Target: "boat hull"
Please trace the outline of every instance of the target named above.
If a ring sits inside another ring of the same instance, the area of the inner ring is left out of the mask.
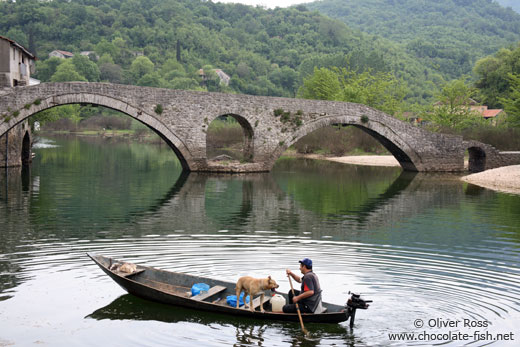
[[[175,306],[179,306],[201,311],[214,312],[236,316],[265,320],[290,321],[299,322],[298,315],[278,312],[270,312],[268,307],[264,312],[232,307],[225,303],[226,295],[234,295],[235,283],[221,281],[213,279],[166,271],[144,266],[138,266],[136,274],[126,275],[110,270],[111,264],[121,263],[117,260],[99,255],[87,254],[91,259],[111,278],[128,293],[144,299]],[[314,323],[339,323],[345,321],[349,318],[347,311],[342,306],[324,303],[322,305],[327,308],[327,313],[313,314],[302,313],[303,322]],[[194,283],[207,283],[210,287],[217,286],[226,287],[206,300],[195,300],[186,293]],[[276,293],[288,298],[285,293]],[[267,301],[264,307],[269,305]]]

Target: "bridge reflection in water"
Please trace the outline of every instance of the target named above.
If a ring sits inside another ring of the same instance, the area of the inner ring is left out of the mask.
[[[327,225],[327,235],[337,239],[349,238],[345,230],[362,230],[376,228],[406,219],[436,206],[456,205],[465,194],[481,194],[493,196],[492,192],[470,185],[465,189],[456,175],[406,172],[396,168],[364,167],[312,160],[296,159],[280,159],[272,173],[264,173],[236,175],[180,172],[175,182],[163,197],[154,200],[147,206],[134,207],[126,211],[126,215],[111,221],[113,229],[120,223],[132,223],[170,225],[180,230],[231,230],[239,232],[246,230],[298,230],[302,233],[311,233],[313,238],[321,238],[321,231],[314,227],[316,216],[321,216]],[[14,168],[9,170],[7,176],[4,170],[0,173],[0,199],[13,208],[30,209],[28,192],[39,185],[39,181],[30,181],[30,169]],[[302,169],[309,172],[302,176],[296,173]]]
[[[456,206],[467,192],[455,175],[404,172],[398,169],[387,169],[385,174],[378,176],[379,167],[372,174],[372,181],[365,184],[379,187],[371,191],[359,191],[359,181],[339,186],[341,182],[336,182],[320,195],[307,185],[312,184],[312,177],[308,181],[289,171],[285,171],[292,163],[281,160],[277,165],[272,174],[221,175],[198,173],[183,174],[165,197],[147,211],[132,215],[134,219],[146,224],[173,225],[180,230],[230,230],[236,232],[247,232],[247,230],[275,230],[282,233],[286,230],[297,231],[313,238],[323,238],[322,232],[336,240],[351,239],[349,232],[380,228],[412,217],[436,206]],[[352,178],[351,171],[358,171],[357,175],[366,179],[373,168],[344,165],[341,169],[346,179]],[[320,166],[326,170],[316,172],[327,182],[326,166],[335,168],[329,175],[337,174],[339,164],[313,161],[315,167]],[[328,226],[326,231],[316,227],[317,215]],[[486,194],[492,197],[493,193],[482,189],[479,194]],[[305,196],[305,190],[310,191],[309,196]],[[344,200],[338,199],[338,195],[344,196]]]
[[[177,341],[210,344],[218,338],[217,344],[302,345],[298,324],[266,324],[260,321],[244,322],[144,303],[128,296],[120,297],[123,291],[100,272],[85,255],[86,250],[160,268],[234,281],[240,274],[263,275],[268,269],[275,278],[285,278],[284,268],[295,266],[295,259],[303,255],[315,258],[326,301],[343,304],[348,290],[359,290],[376,302],[377,310],[367,310],[357,321],[360,327],[353,332],[312,326],[307,328],[327,345],[386,345],[388,332],[406,331],[410,326],[410,317],[480,317],[493,322],[493,333],[517,322],[520,300],[518,252],[520,199],[464,184],[454,175],[408,174],[397,168],[375,168],[287,158],[280,159],[271,173],[238,175],[181,174],[182,169],[169,150],[149,149],[146,145],[94,143],[66,139],[59,148],[38,151],[30,175],[0,174],[0,219],[2,223],[0,250],[0,303],[3,338],[22,344],[34,341],[44,334],[48,343],[61,344],[80,340],[89,345],[103,343],[108,337],[125,345],[153,343],[167,345]],[[65,329],[38,328],[43,321]]]

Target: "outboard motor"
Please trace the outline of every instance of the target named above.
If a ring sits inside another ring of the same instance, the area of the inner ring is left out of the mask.
[[[370,304],[367,304],[372,302],[372,300],[365,300],[360,297],[360,294],[355,293],[351,293],[349,290],[350,297],[345,305],[345,307],[350,318],[350,328],[353,328],[356,312],[357,309],[368,309],[369,305]]]

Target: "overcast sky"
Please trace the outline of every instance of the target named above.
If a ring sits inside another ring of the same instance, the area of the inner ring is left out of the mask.
[[[292,5],[304,3],[314,1],[312,0],[212,0],[215,2],[236,3],[240,3],[254,6],[259,5],[264,6],[269,8],[282,7],[287,7]]]

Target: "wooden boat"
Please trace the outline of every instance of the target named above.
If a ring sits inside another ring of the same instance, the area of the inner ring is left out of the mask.
[[[112,265],[123,262],[100,255],[87,254],[91,259],[109,276],[118,284],[129,293],[142,298],[166,304],[185,307],[193,309],[232,315],[239,317],[249,317],[258,319],[288,321],[299,322],[298,314],[271,312],[270,295],[265,295],[263,304],[260,301],[260,297],[253,299],[254,313],[248,308],[237,308],[228,306],[226,296],[235,295],[235,283],[222,281],[180,273],[161,270],[156,268],[138,265],[134,273],[127,273],[111,270]],[[348,307],[326,303],[322,303],[325,312],[312,314],[302,313],[303,322],[324,323],[339,323],[355,317],[355,309]],[[197,283],[206,283],[211,287],[208,291],[191,297],[191,287]],[[288,294],[276,292],[284,297],[288,303]],[[264,306],[265,312],[259,311],[260,305]]]

